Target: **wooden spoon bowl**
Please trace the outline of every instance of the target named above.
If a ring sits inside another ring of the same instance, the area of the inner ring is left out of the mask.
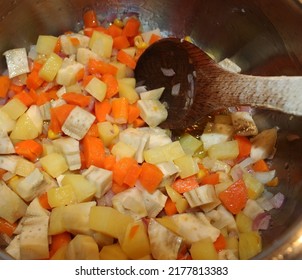
[[[160,126],[174,130],[183,130],[199,123],[206,116],[218,110],[225,109],[232,106],[238,106],[247,105],[272,109],[295,115],[302,115],[302,77],[285,76],[273,77],[252,76],[230,72],[224,69],[199,48],[193,44],[186,41],[174,38],[167,38],[159,41],[147,48],[138,61],[135,71],[135,75],[138,83],[143,84],[149,89],[153,89],[161,87],[166,87],[160,100],[167,104],[168,112],[168,118]]]

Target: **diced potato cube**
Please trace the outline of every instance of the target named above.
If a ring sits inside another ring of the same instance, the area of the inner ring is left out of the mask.
[[[216,144],[210,147],[208,151],[208,153],[209,157],[214,159],[223,160],[234,159],[238,157],[239,151],[238,142],[235,140],[231,141],[229,141],[222,143]]]
[[[73,189],[71,185],[64,185],[66,186],[56,187],[52,188],[47,191],[48,201],[49,205],[53,208],[56,207],[63,206],[76,203],[76,197]]]
[[[50,55],[54,50],[58,40],[58,38],[54,36],[46,35],[40,35],[38,38],[36,45],[36,49],[37,53],[46,55]]]
[[[54,53],[51,53],[47,60],[46,61],[43,65],[39,72],[39,76],[43,79],[48,82],[52,82],[55,78],[58,72],[62,65],[63,61],[63,60],[61,57]]]
[[[25,159],[20,157],[18,160],[15,172],[16,174],[24,177],[28,176],[35,168],[35,164]]]
[[[185,154],[189,155],[193,155],[197,150],[203,147],[203,143],[195,137],[187,133],[186,132],[179,140],[179,141],[185,153]]]
[[[179,174],[181,178],[184,178],[197,174],[199,170],[198,164],[197,163],[192,156],[188,155],[185,155],[181,157],[174,160],[175,165],[180,169]]]
[[[256,179],[253,175],[246,172],[246,173],[243,174],[243,179],[248,191],[248,197],[251,199],[256,199],[260,197],[264,190],[264,185]]]
[[[16,120],[27,110],[27,106],[17,98],[14,98],[10,100],[2,107],[1,106],[1,111],[5,112],[11,119]]]
[[[128,100],[129,104],[132,104],[136,102],[139,98],[139,96],[135,89],[133,87],[122,80],[118,80],[119,95],[120,97],[124,97]]]
[[[113,38],[110,36],[104,33],[96,31],[94,31],[91,37],[88,45],[90,49],[100,57],[110,58],[111,57],[113,42]]]
[[[130,216],[125,215],[110,207],[100,206],[95,206],[91,208],[89,219],[89,224],[91,229],[95,230],[113,237],[117,238],[121,238],[125,234],[127,227],[133,220]]]
[[[128,257],[122,249],[120,245],[121,244],[116,243],[115,244],[103,246],[99,254],[100,261],[101,260],[125,260],[129,259]]]
[[[207,238],[193,243],[190,249],[190,252],[193,260],[216,260],[218,259],[218,255],[211,239],[209,238]]]
[[[135,88],[136,84],[136,79],[134,78],[124,77],[126,78],[122,78],[118,79],[118,82],[121,83],[126,84],[131,87],[134,88]]]
[[[128,226],[125,235],[122,239],[121,246],[122,249],[130,259],[139,259],[151,253],[150,247],[149,240],[147,233],[146,227],[142,221],[141,220],[136,222],[128,224]]]
[[[112,122],[106,121],[105,122],[101,122],[97,124],[99,135],[103,142],[106,147],[107,147],[112,144],[112,142],[119,134],[119,127],[115,124],[110,123]]]
[[[246,260],[251,258],[255,256],[262,251],[262,246],[261,237],[258,232],[246,232],[244,233],[239,233],[239,258],[242,260]]]
[[[97,59],[97,54],[86,48],[78,48],[77,51],[76,60],[80,63],[84,65],[87,65],[90,59]]]
[[[29,114],[24,113],[24,114],[20,116],[15,125],[10,135],[10,138],[16,140],[24,140],[33,139],[37,138],[39,134],[39,130],[38,129],[34,123],[28,115]]]
[[[58,153],[52,153],[45,156],[40,159],[40,162],[43,168],[48,174],[54,178],[56,178],[68,170],[68,166],[65,159],[63,155]]]
[[[244,232],[251,232],[252,230],[252,225],[253,221],[250,217],[246,216],[243,212],[239,212],[236,216],[235,220],[236,220],[237,227],[239,231],[239,232],[243,233]]]
[[[65,206],[62,206],[53,208],[50,214],[49,226],[48,233],[50,235],[54,235],[65,232],[66,231],[63,219],[63,215],[65,210]]]
[[[111,152],[114,155],[119,158],[128,157],[134,157],[136,152],[136,151],[132,146],[125,143],[121,141],[119,141],[112,147]]]
[[[64,65],[64,61],[62,66],[58,71],[58,72],[56,76],[56,82],[60,85],[69,86],[75,84],[77,81],[77,75],[79,72],[79,71],[83,69],[83,65],[80,63],[74,62],[68,65]]]
[[[90,201],[93,197],[96,192],[96,187],[86,179],[83,175],[77,174],[66,174],[61,182],[62,185],[71,185],[73,189],[77,199],[77,202],[81,202]]]
[[[116,78],[120,79],[123,78],[127,77],[127,66],[124,64],[119,62],[114,62],[116,61],[109,63],[117,68],[117,71]]]
[[[103,101],[106,95],[107,87],[106,83],[105,83],[97,78],[95,77],[91,79],[87,85],[86,84],[85,90],[99,101]]]
[[[98,246],[94,239],[90,236],[79,234],[78,233],[69,243],[66,252],[66,259],[69,260],[98,260],[99,258],[99,253]]]
[[[61,247],[52,255],[50,259],[53,260],[66,260],[65,256],[67,251],[68,245],[70,243],[66,244],[65,244]]]
[[[11,132],[15,127],[16,123],[16,121],[11,118],[7,113],[1,110],[0,111],[0,125],[1,129],[7,132]]]
[[[184,213],[189,206],[189,205],[186,199],[180,194],[171,187],[167,185],[166,186],[166,190],[168,195],[171,199],[176,205],[176,210],[177,208],[178,213]]]

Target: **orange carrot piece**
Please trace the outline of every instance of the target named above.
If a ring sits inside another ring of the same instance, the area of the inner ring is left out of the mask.
[[[118,193],[122,192],[129,188],[126,184],[124,184],[120,185],[115,182],[113,182],[112,185],[111,189],[113,193],[117,194]]]
[[[82,83],[83,88],[84,87],[86,87],[91,80],[96,76],[92,75],[84,75]]]
[[[96,123],[93,123],[87,132],[86,135],[95,137],[99,137],[98,127]]]
[[[253,170],[256,172],[265,172],[269,171],[269,168],[266,162],[262,159],[260,160],[259,160],[252,165]]]
[[[118,50],[126,48],[128,48],[130,45],[129,41],[127,37],[123,35],[119,35],[121,36],[114,37],[113,40],[113,48],[114,48]]]
[[[65,245],[66,245],[71,241],[72,237],[70,233],[68,232],[64,232],[56,235],[53,235],[51,239],[51,243],[50,248],[49,255],[50,259],[59,249]]]
[[[219,198],[224,206],[233,214],[238,214],[245,206],[248,198],[248,194],[247,189],[243,180],[239,179],[231,185],[225,190],[220,193],[219,194]]]
[[[104,145],[101,139],[99,138],[86,135],[83,140],[82,142],[83,152],[84,154],[86,167],[88,168],[92,165],[102,168],[104,163],[105,153]]]
[[[98,27],[88,27],[84,28],[84,35],[89,36],[87,37],[91,37],[94,31],[102,32],[103,33],[107,34],[108,32],[106,28],[101,26],[96,26]]]
[[[26,84],[29,89],[33,89],[35,90],[41,86],[43,84],[44,80],[39,76],[39,72],[42,66],[43,65],[37,62],[34,62],[33,67],[31,73],[29,73],[27,77]]]
[[[134,18],[129,18],[126,23],[123,29],[123,35],[127,36],[128,37],[133,37],[139,34],[140,22],[138,19]]]
[[[0,98],[4,98],[6,97],[9,90],[9,89],[11,82],[8,76],[0,76]]]
[[[128,108],[129,104],[128,100],[124,97],[120,97],[118,98],[114,98],[111,103],[112,105],[112,115],[116,123],[120,124],[124,124],[127,123],[128,119]]]
[[[54,51],[56,54],[60,53],[62,48],[61,41],[61,40],[59,37],[55,46]]]
[[[134,163],[131,167],[130,169],[126,175],[124,179],[123,183],[129,186],[130,187],[134,187],[134,186],[140,175],[142,168],[141,170],[141,166],[136,163]]]
[[[0,217],[0,233],[3,233],[9,236],[10,237],[12,236],[17,226],[17,223],[11,223]]]
[[[140,110],[137,105],[136,103],[132,104],[129,104],[128,109],[128,123],[131,124],[140,116]]]
[[[165,204],[164,208],[165,212],[168,215],[166,216],[170,216],[178,213],[175,202],[172,201],[171,198],[168,197]]]
[[[243,136],[236,135],[235,137],[234,135],[234,139],[237,140],[239,149],[239,154],[237,158],[240,160],[245,158],[249,156],[250,154],[252,145],[250,141],[247,137]]]
[[[225,249],[226,247],[226,240],[225,238],[221,233],[213,244],[217,252],[218,252]]]
[[[22,103],[28,107],[29,107],[34,104],[34,101],[30,94],[24,90],[20,92],[15,95],[14,98],[18,98]]]
[[[122,35],[123,31],[122,28],[121,28],[114,24],[111,24],[107,29],[107,34],[114,38]]]
[[[115,156],[110,154],[111,155],[105,156],[104,163],[104,169],[109,170],[111,170],[112,171],[114,167],[114,166],[116,163],[116,158]]]
[[[84,68],[83,68],[79,70],[76,75],[76,79],[78,82],[82,80],[83,80],[84,76],[85,76],[85,72]]]
[[[134,120],[133,123],[133,127],[135,128],[139,127],[143,127],[145,125],[145,121],[143,119],[139,118],[138,118]]]
[[[11,91],[15,94],[20,93],[24,88],[24,86],[19,86],[12,83],[11,83],[9,87],[9,91]]]
[[[52,209],[51,208],[51,207],[48,202],[48,197],[47,192],[42,193],[39,197],[38,197],[40,205],[45,209],[48,210]]]
[[[163,178],[163,174],[162,172],[156,165],[145,162],[142,164],[142,168],[141,173],[139,177],[140,182],[145,189],[150,193],[153,193],[159,185]]]
[[[0,178],[1,180],[3,176],[7,171],[7,170],[0,168]]]
[[[117,60],[122,63],[127,65],[129,68],[134,69],[135,69],[136,65],[136,63],[135,59],[123,50],[122,49],[120,50],[119,51],[117,55]]]
[[[107,86],[106,94],[106,98],[111,98],[117,94],[119,90],[118,85],[117,79],[116,79],[114,75],[110,74],[104,74],[101,79]]]
[[[149,45],[150,45],[161,39],[161,36],[160,36],[156,34],[152,34],[149,41]]]
[[[33,162],[34,162],[42,155],[43,151],[43,146],[39,143],[34,140],[30,139],[28,140],[24,140],[19,142],[15,144],[15,151],[18,155],[22,156],[27,159]]]
[[[118,70],[115,66],[109,63],[104,62],[99,60],[94,59],[90,59],[88,62],[87,67],[89,73],[92,74],[102,74],[100,75],[109,74],[116,75]]]
[[[90,96],[86,96],[82,94],[71,92],[70,92],[63,94],[62,97],[68,104],[71,104],[79,106],[83,108],[88,106],[90,104],[91,98]]]
[[[97,27],[99,24],[97,18],[96,12],[92,9],[90,9],[85,12],[84,12],[83,16],[84,26],[89,28],[90,27]]]
[[[172,184],[172,188],[177,191],[177,192],[182,194],[183,193],[194,189],[198,187],[199,185],[196,176],[191,176],[183,179],[179,178],[175,180]]]
[[[73,46],[79,46],[80,44],[80,42],[78,38],[74,37],[69,37],[69,39],[71,42]]]
[[[106,120],[106,116],[110,114],[111,112],[112,107],[111,102],[107,99],[106,99],[101,102],[97,101],[95,103],[95,115],[98,122],[104,122]]]
[[[215,185],[219,183],[219,173],[212,173],[207,175],[202,178],[200,184],[204,185],[207,184]]]
[[[137,164],[136,160],[133,158],[128,157],[124,157],[117,161],[114,166],[112,172],[113,170],[113,181],[119,185],[120,186],[122,186],[124,184],[124,180],[127,174],[132,167],[133,165]],[[127,184],[126,186],[128,187]]]
[[[51,115],[50,128],[53,132],[57,133],[61,132],[61,128],[64,123],[66,119],[70,113],[75,107],[75,105],[69,104],[65,104],[60,106],[52,108],[50,110]]]

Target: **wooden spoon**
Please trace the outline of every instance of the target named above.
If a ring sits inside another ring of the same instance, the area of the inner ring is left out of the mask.
[[[161,87],[166,87],[160,100],[167,103],[168,109],[168,119],[160,125],[165,128],[183,130],[200,122],[201,119],[217,110],[224,109],[229,107],[245,105],[268,108],[295,115],[302,115],[302,77],[285,76],[269,77],[252,76],[248,75],[233,73],[226,70],[219,65],[198,47],[186,41],[174,38],[167,38],[159,41],[148,47],[138,60],[135,72],[137,83],[145,85],[149,89],[153,89]]]

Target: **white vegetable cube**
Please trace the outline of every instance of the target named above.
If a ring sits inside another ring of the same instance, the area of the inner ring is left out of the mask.
[[[95,197],[100,198],[111,188],[112,184],[112,171],[96,167],[96,166],[91,165],[88,169],[83,172],[83,176],[84,176],[91,182],[95,185],[96,189]]]
[[[42,132],[43,125],[43,121],[41,113],[39,107],[36,105],[32,105],[27,111],[26,113],[33,123],[37,129],[39,134]]]
[[[54,50],[57,43],[58,39],[57,37],[48,35],[40,35],[38,38],[36,45],[36,49],[37,53],[47,55],[51,54]]]
[[[175,165],[179,168],[179,174],[181,178],[185,178],[193,175],[198,173],[199,170],[198,165],[195,159],[193,159],[193,157],[189,155],[185,155],[181,157],[174,160]]]
[[[123,81],[123,79],[119,80],[118,81],[119,95],[120,97],[124,97],[128,100],[129,104],[132,104],[136,102],[139,98],[139,96],[135,89],[135,88]]]
[[[79,71],[83,69],[83,65],[80,63],[74,62],[74,63],[64,66],[64,63],[62,66],[58,71],[56,78],[56,82],[60,85],[69,86],[75,84],[77,81],[77,75],[79,72]]]
[[[0,154],[14,154],[15,152],[14,146],[6,131],[5,131],[0,128]]]
[[[97,54],[86,48],[78,48],[77,51],[76,58],[77,62],[78,62],[84,65],[87,65],[90,59],[96,59],[98,58]]]
[[[6,220],[11,223],[13,223],[19,219],[19,218],[23,217],[25,213],[27,208],[27,204],[13,191],[1,180],[0,183],[0,217]]]
[[[9,75],[9,78],[13,78],[20,75],[30,72],[29,66],[28,63],[27,53],[25,48],[16,48],[18,49],[13,49],[6,51],[3,55],[5,56]]]
[[[63,61],[63,60],[61,57],[54,53],[52,53],[43,65],[39,72],[39,76],[43,79],[48,82],[52,82],[55,78],[58,72],[62,65]]]
[[[19,158],[16,156],[11,155],[7,156],[4,156],[0,155],[0,168],[1,168],[8,171],[12,173],[15,173]]]
[[[88,45],[91,50],[99,56],[101,57],[110,58],[112,53],[113,39],[112,37],[104,33],[96,31],[94,31],[91,37]]]
[[[0,109],[0,125],[1,129],[7,132],[8,132],[12,131],[15,127],[16,121],[10,117],[8,113],[3,110]],[[15,99],[17,99],[16,97]]]
[[[64,123],[62,127],[62,131],[67,135],[77,140],[81,140],[86,134],[93,123],[95,119],[95,116],[87,111],[83,109],[78,106],[76,106],[70,113]]]
[[[192,208],[214,202],[217,199],[214,187],[215,186],[207,184],[196,188],[183,194],[184,196],[187,200],[189,204]]]
[[[143,189],[141,189],[142,195],[147,213],[147,216],[151,218],[155,218],[163,209],[165,205],[167,198],[168,197],[161,192],[162,191],[156,190],[152,193],[150,193],[147,191]]]
[[[21,101],[17,98],[14,98],[9,101],[2,107],[1,106],[1,111],[6,113],[11,119],[16,120],[27,110],[27,106]]]
[[[85,90],[99,101],[103,101],[106,95],[107,87],[107,85],[102,81],[95,77],[91,79],[87,85],[86,84]]]
[[[137,104],[140,110],[140,115],[143,120],[151,127],[155,127],[157,126],[164,121],[165,121],[168,115],[167,109],[165,107],[159,100],[138,100]]]
[[[68,166],[65,159],[63,155],[58,153],[52,153],[45,156],[40,159],[40,162],[43,168],[48,174],[54,178],[56,178],[68,170]]]
[[[179,172],[179,168],[171,161],[165,161],[167,162],[162,162],[155,165],[162,171],[163,175],[163,179],[166,179],[170,177],[171,176],[175,175]]]
[[[76,54],[78,48],[87,48],[90,38],[87,36],[80,34],[76,33],[72,33],[72,34],[61,35],[60,37],[62,50],[64,54],[71,55]],[[76,42],[76,44],[73,43]]]

